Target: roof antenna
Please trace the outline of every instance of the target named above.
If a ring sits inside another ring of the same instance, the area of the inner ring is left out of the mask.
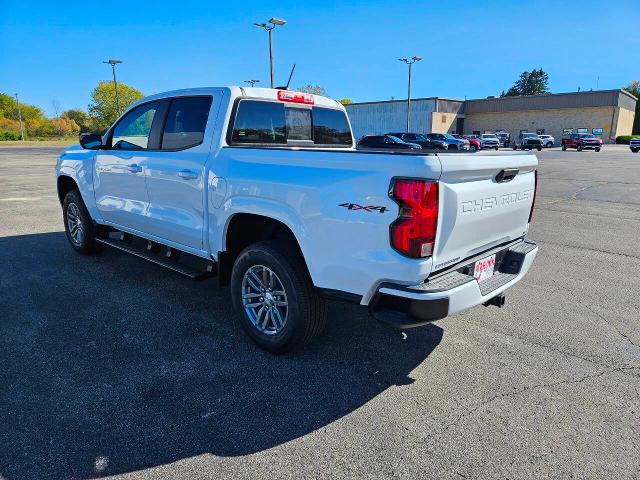
[[[286,86],[282,86],[276,87],[276,89],[283,90],[288,90],[292,76],[296,67],[296,64],[294,63],[289,76]]]

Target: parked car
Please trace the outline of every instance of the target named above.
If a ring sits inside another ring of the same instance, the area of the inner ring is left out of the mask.
[[[640,150],[640,138],[632,138],[630,141],[630,148],[633,153],[638,153]]]
[[[595,135],[586,133],[572,133],[562,137],[562,149],[564,152],[568,148],[574,148],[578,151],[592,149],[597,152],[599,152],[602,146],[602,140]]]
[[[522,150],[530,150],[534,148],[541,152],[542,148],[542,141],[537,133],[530,132],[524,132],[519,134],[518,139],[514,141],[513,148],[515,151],[519,148]]]
[[[452,134],[455,138],[467,140],[469,143],[469,150],[472,151],[476,151],[481,149],[482,148],[481,143],[479,139],[475,137],[466,135]]]
[[[334,100],[309,94],[275,89],[229,87],[187,89],[151,95],[130,106],[103,135],[81,135],[80,143],[63,151],[56,164],[56,181],[66,236],[71,248],[82,254],[95,253],[107,245],[196,279],[216,275],[219,285],[228,285],[239,326],[262,348],[277,354],[305,344],[321,332],[327,317],[326,298],[354,302],[379,320],[400,327],[422,325],[479,304],[503,306],[505,290],[524,278],[537,253],[537,246],[527,238],[535,198],[537,160],[535,155],[495,155],[482,166],[452,152],[444,162],[437,153],[356,151],[345,108]],[[72,299],[77,293],[67,286],[58,293]],[[83,269],[77,267],[77,283],[81,290]],[[105,298],[114,297],[114,292],[105,292]]]
[[[424,149],[444,149],[443,142],[439,142],[429,139],[426,135],[418,133],[410,133],[397,132],[393,133],[388,133],[386,134],[400,139],[407,142],[420,145]]]
[[[503,131],[497,131],[499,132],[495,132],[495,134],[498,138],[500,141],[500,145],[503,147],[508,147],[510,143],[510,133]]]
[[[553,147],[555,143],[555,139],[552,135],[540,134],[539,137],[542,141],[543,145],[543,147],[548,148],[549,148]]]
[[[390,135],[366,135],[357,144],[357,149],[384,149],[407,150],[418,150],[422,148],[419,144],[406,142],[397,137]]]
[[[500,141],[498,137],[494,134],[481,134],[480,137],[481,144],[483,149],[493,149],[498,150],[500,146]]]
[[[452,134],[433,133],[427,133],[426,136],[429,140],[441,142],[442,148],[448,150],[469,150],[469,143],[467,140],[455,138]]]

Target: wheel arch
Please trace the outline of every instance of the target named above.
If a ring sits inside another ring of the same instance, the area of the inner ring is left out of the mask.
[[[299,255],[305,267],[305,273],[311,278],[307,264],[299,241],[291,227],[281,220],[269,216],[245,212],[238,212],[230,216],[227,220],[223,236],[223,250],[218,253],[218,280],[221,287],[229,284],[234,263],[240,252],[250,245],[261,241],[272,240],[279,240],[288,246],[294,254]]]
[[[67,175],[60,175],[57,179],[57,192],[60,204],[62,205],[65,197],[68,192],[73,190],[77,190],[80,194],[82,196],[80,189],[76,181],[71,177]]]

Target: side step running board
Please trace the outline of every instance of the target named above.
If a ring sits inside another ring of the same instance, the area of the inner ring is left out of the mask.
[[[127,234],[123,234],[121,240],[110,238],[96,238],[95,241],[101,244],[115,248],[169,269],[186,276],[194,280],[201,280],[215,275],[215,263],[212,261],[207,264],[206,269],[202,270],[185,265],[170,257],[163,256],[160,252],[160,248],[149,248],[145,249],[137,245],[130,241],[124,239],[132,237]],[[154,242],[148,242],[148,246],[160,247],[160,245]],[[171,253],[178,251],[164,247]]]

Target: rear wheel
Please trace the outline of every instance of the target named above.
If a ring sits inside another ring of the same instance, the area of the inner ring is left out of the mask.
[[[517,150],[517,148],[518,148],[516,144],[513,145],[513,150]]]
[[[98,245],[95,241],[95,237],[96,227],[78,191],[72,190],[65,195],[63,203],[63,217],[66,235],[69,242],[73,249],[80,253],[84,254],[93,253],[99,250]]]
[[[547,148],[551,148],[553,147],[553,143],[552,142],[548,142],[546,145]]]
[[[472,152],[473,152],[477,151],[477,147],[474,145],[470,145],[469,151],[470,150]]]
[[[582,145],[580,144],[578,144],[577,147],[577,151],[581,152],[583,149]]]
[[[542,148],[540,145],[538,148],[537,146],[537,151],[541,151],[542,149]]]
[[[326,322],[326,303],[316,292],[306,270],[303,260],[283,243],[272,241],[255,243],[242,251],[234,264],[231,280],[231,294],[240,325],[250,338],[262,348],[273,353],[283,353],[303,346],[321,333]]]
[[[594,150],[596,151],[594,152],[599,152],[600,150],[599,146],[598,148],[597,146]]]
[[[567,148],[565,144],[562,144],[562,151],[566,151]]]

